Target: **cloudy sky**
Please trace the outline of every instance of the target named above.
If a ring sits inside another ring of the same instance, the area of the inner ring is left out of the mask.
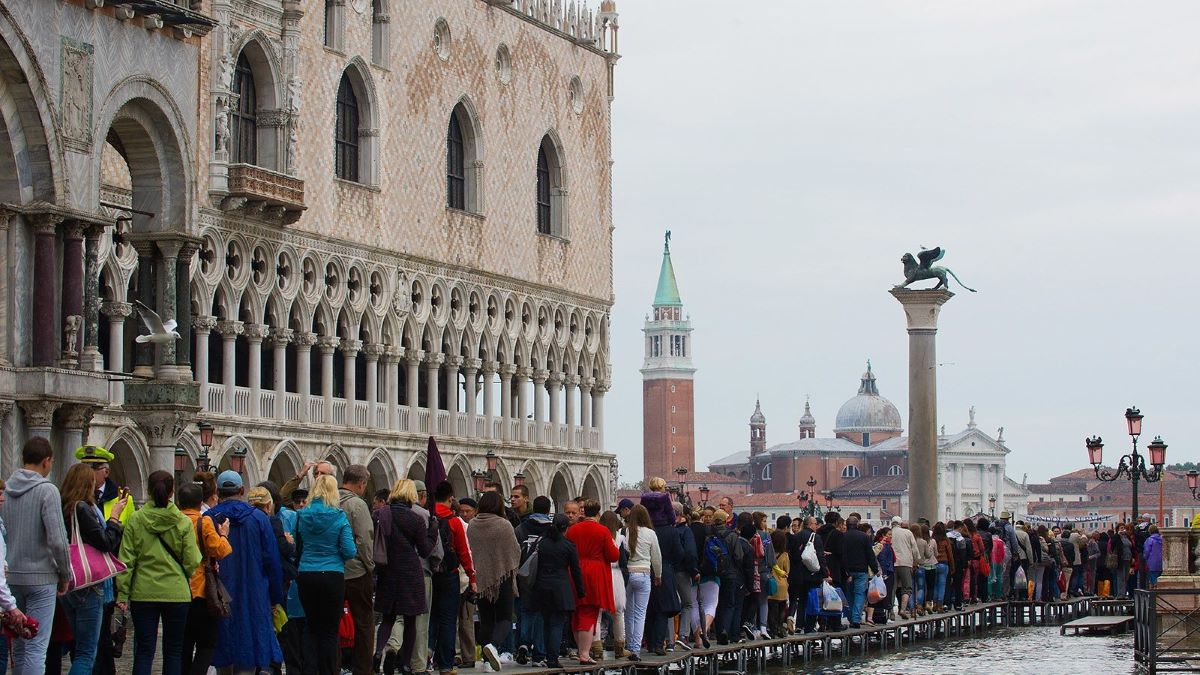
[[[980,293],[958,293],[941,315],[939,342],[939,423],[959,431],[972,404],[985,431],[1005,426],[1011,478],[1041,480],[1085,465],[1084,436],[1102,434],[1109,458],[1129,450],[1122,413],[1129,404],[1142,407],[1147,437],[1162,434],[1170,461],[1200,460],[1192,432],[1198,410],[1196,336],[1200,229],[1200,2],[837,3],[620,0],[620,50],[614,107],[616,302],[612,329],[614,388],[607,401],[606,443],[621,459],[622,481],[641,478],[641,331],[659,270],[663,229],[673,230],[673,258],[685,306],[695,327],[697,455],[699,465],[748,447],[748,419],[758,394],[768,419],[768,444],[793,440],[806,395],[810,396],[820,436],[830,436],[837,407],[854,395],[867,358],[872,360],[881,392],[907,416],[907,341],[902,310],[886,290],[902,279],[898,256],[921,245],[945,247],[947,264]]]

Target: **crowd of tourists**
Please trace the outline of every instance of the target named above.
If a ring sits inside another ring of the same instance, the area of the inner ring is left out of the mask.
[[[49,441],[34,437],[22,448],[22,465],[0,488],[0,551],[7,564],[0,578],[0,671],[19,675],[117,673],[117,659],[131,647],[133,674],[282,673],[297,675],[456,673],[459,668],[498,671],[515,664],[560,667],[566,658],[587,665],[607,656],[638,661],[645,655],[818,630],[832,631],[957,609],[971,603],[1008,598],[1052,600],[1087,594],[1126,595],[1133,587],[1155,584],[1162,567],[1162,539],[1148,519],[1092,533],[1013,522],[1011,518],[906,523],[898,517],[876,531],[856,513],[768,521],[766,513],[737,511],[730,497],[694,510],[671,497],[662,478],[651,478],[639,500],[623,499],[613,511],[582,497],[553,510],[550,498],[492,483],[478,496],[456,494],[451,484],[400,479],[388,489],[366,494],[371,475],[361,464],[336,468],[328,462],[307,463],[286,484],[247,486],[236,471],[202,472],[182,481],[164,470],[150,473],[140,509],[109,476],[110,452],[97,446],[82,447],[59,485],[48,480],[55,459]]]

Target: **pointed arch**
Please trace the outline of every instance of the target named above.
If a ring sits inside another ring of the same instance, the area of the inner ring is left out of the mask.
[[[423,480],[425,475],[427,460],[427,455],[425,450],[414,452],[405,471],[405,476],[410,479],[415,480]]]
[[[260,29],[253,29],[243,36],[239,46],[230,53],[235,54],[233,83],[223,83],[239,96],[231,111],[230,162],[254,165],[277,171],[283,171],[281,144],[284,140],[283,126],[262,124],[259,119],[260,113],[278,110],[285,107],[280,65],[267,37]]]
[[[519,472],[524,476],[524,484],[529,488],[531,497],[535,497],[539,495],[548,494],[548,485],[542,470],[537,462],[533,460],[527,460],[522,466]]]
[[[470,465],[463,454],[457,454],[447,469],[447,479],[451,484],[456,495],[462,495],[473,494],[472,475],[472,471]],[[431,489],[433,486],[426,486]]]
[[[556,513],[561,513],[566,502],[577,496],[573,479],[568,467],[563,463],[559,463],[551,473],[548,495],[554,506]]]
[[[322,459],[331,462],[335,468],[336,472],[339,477],[346,467],[353,463],[348,453],[342,445],[335,443],[331,443],[323,450]]]
[[[365,494],[368,499],[379,489],[390,489],[397,478],[395,461],[388,450],[382,447],[376,447],[369,453],[364,462],[370,476]]]
[[[594,499],[601,503],[602,508],[608,506],[607,487],[606,482],[600,473],[598,468],[594,465],[589,468],[584,478],[581,489],[581,495],[589,499]]]
[[[312,331],[321,336],[336,336],[338,333],[333,313],[332,308],[326,299],[322,298],[315,309],[312,321]]]
[[[355,56],[347,65],[338,86],[337,101],[337,122],[335,126],[335,164],[337,176],[342,179],[374,186],[378,184],[377,160],[380,126],[378,98],[370,69],[360,56]]]
[[[483,158],[482,131],[477,111],[469,96],[463,95],[450,111],[446,140],[446,160],[447,206],[477,214],[483,212],[482,186]]]
[[[148,446],[143,435],[133,425],[123,425],[114,430],[104,443],[104,447],[114,454],[114,461],[110,463],[110,476],[120,485],[129,487],[136,503],[142,503],[145,499],[145,482],[143,478],[149,475],[150,460]]]
[[[535,218],[538,233],[564,238],[568,237],[566,202],[567,193],[567,166],[562,143],[557,131],[552,128],[543,135],[538,145],[536,155],[536,185]]]
[[[303,455],[294,440],[289,438],[282,440],[273,447],[264,460],[267,470],[267,479],[272,481],[278,486],[282,486],[285,482],[295,476],[304,463]]]

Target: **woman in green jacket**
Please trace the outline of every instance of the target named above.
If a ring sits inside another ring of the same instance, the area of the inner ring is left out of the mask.
[[[128,602],[134,626],[135,643],[133,675],[151,675],[160,619],[162,624],[163,642],[162,674],[180,675],[183,637],[191,596],[189,581],[201,558],[191,522],[172,502],[174,479],[167,471],[155,471],[148,477],[148,492],[152,499],[126,521],[119,557],[129,569],[118,577],[117,605],[123,609]]]

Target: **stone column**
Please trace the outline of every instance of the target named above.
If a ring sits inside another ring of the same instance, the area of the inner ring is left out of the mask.
[[[477,408],[476,403],[478,371],[482,363],[480,358],[466,358],[463,364],[463,370],[465,389],[464,396],[468,430],[467,428],[467,437],[476,437],[476,426]]]
[[[18,465],[15,460],[19,458],[19,452],[15,445],[11,428],[8,421],[14,406],[14,402],[10,400],[0,400],[0,472],[7,477]],[[6,269],[0,266],[0,278],[6,274]],[[4,222],[0,218],[0,223]]]
[[[404,357],[407,370],[406,375],[406,404],[410,412],[410,429],[416,429],[419,398],[419,367],[424,358],[424,350],[405,350]]]
[[[286,365],[286,348],[293,338],[295,333],[293,329],[283,328],[274,328],[271,332],[271,340],[273,351],[274,409],[274,418],[282,420],[286,418],[286,376],[287,372]]]
[[[321,336],[318,340],[318,346],[322,359],[322,394],[324,409],[322,422],[328,424],[333,423],[333,393],[334,389],[333,374],[333,365],[334,353],[340,342],[340,338],[333,336]]]
[[[80,367],[85,370],[100,371],[104,369],[103,358],[99,350],[99,320],[100,306],[99,283],[100,268],[99,259],[99,240],[105,229],[100,226],[91,226],[85,232],[83,310],[84,325],[83,330],[83,346],[80,358]]]
[[[193,326],[190,277],[191,273],[191,261],[197,247],[193,242],[185,242],[181,247],[175,262],[175,317],[177,324],[176,331],[181,335],[176,344],[176,356],[175,363],[178,376],[183,380],[191,379],[190,372],[192,361],[191,347],[192,349],[191,337]]]
[[[65,404],[59,410],[59,418],[62,429],[62,454],[55,459],[54,474],[60,478],[65,476],[68,469],[79,461],[75,457],[75,450],[83,445],[90,422],[97,408],[93,406],[74,404]]]
[[[356,398],[356,356],[363,346],[362,340],[356,339],[344,339],[340,345],[344,361],[344,371],[343,375],[344,385],[344,397],[347,402],[346,414],[347,418],[344,422],[348,425],[353,423],[354,417],[354,406]]]
[[[157,306],[157,312],[164,323],[173,319],[178,325],[177,314],[177,260],[185,242],[177,239],[164,239],[157,242],[161,257],[162,264],[158,267],[159,295]],[[185,379],[176,368],[178,343],[185,339],[177,324],[176,330],[181,336],[180,340],[174,340],[162,343],[160,347],[159,360],[156,376],[160,379]],[[251,402],[251,411],[257,408],[256,401]]]
[[[430,427],[432,431],[436,426],[436,413],[438,409],[439,370],[445,359],[445,355],[438,353],[428,353],[425,360],[426,374],[426,389],[427,405],[430,412]]]
[[[549,403],[549,420],[555,428],[563,422],[562,411],[562,388],[565,378],[564,374],[560,372],[554,372],[549,374],[546,386],[547,396]]]
[[[604,430],[604,396],[611,386],[607,381],[602,382],[597,382],[593,390],[592,397],[593,413],[592,411],[593,423],[598,432],[598,449],[605,449]]]
[[[512,400],[512,385],[513,377],[517,369],[515,364],[500,364],[498,369],[501,381],[501,406],[500,415],[502,420],[501,439],[506,440],[518,440],[511,438]]]
[[[229,414],[234,414],[234,406],[236,374],[236,353],[235,346],[236,338],[245,331],[242,321],[234,321],[224,320],[217,323],[217,330],[221,334],[223,342],[222,361],[222,374],[224,393],[224,413]]]
[[[519,432],[514,440],[527,442],[531,441],[526,431],[526,421],[528,414],[527,384],[533,372],[530,367],[518,367],[515,372],[513,382],[515,389],[517,407],[516,418],[518,422]]]
[[[109,350],[107,368],[112,371],[125,372],[124,355],[124,346],[125,342],[124,329],[125,320],[132,314],[132,304],[123,302],[107,302],[102,305],[102,310],[109,320]],[[207,345],[207,332],[204,339]],[[207,372],[205,378],[207,382]],[[213,324],[215,328],[215,319]]]
[[[59,217],[51,214],[41,214],[33,217],[35,236],[33,288],[33,329],[32,362],[34,366],[52,366],[56,364],[58,354],[57,347],[61,341],[55,330],[59,325],[56,308],[55,235]]]
[[[137,300],[147,306],[153,309],[156,303],[154,298],[155,284],[155,277],[154,273],[155,259],[153,243],[147,240],[136,240],[132,242],[138,253],[137,279],[138,283]],[[149,378],[154,376],[155,356],[154,344],[150,343],[134,343],[134,364],[133,375]],[[139,335],[146,333],[139,317],[137,324]],[[232,406],[232,394],[226,404]]]
[[[366,362],[365,374],[366,378],[365,388],[366,400],[369,410],[368,426],[373,427],[375,422],[375,406],[380,401],[379,390],[379,359],[386,354],[386,345],[373,343],[364,346],[363,351]],[[385,374],[384,383],[385,393],[387,388],[387,378]]]
[[[150,461],[147,470],[151,472],[161,470],[174,474],[174,450],[182,433],[194,423],[195,413],[185,410],[159,410],[133,412],[131,415],[145,436],[149,447]]]
[[[937,321],[941,308],[954,294],[946,290],[916,290],[894,289],[889,292],[902,304],[905,312],[909,337],[909,521],[924,517],[935,523],[942,515],[936,513],[938,489],[937,462],[937,440],[936,343]]]
[[[458,412],[458,375],[459,369],[464,361],[464,357],[456,355],[448,355],[445,360],[445,374],[446,408],[448,412],[453,413]]]
[[[317,342],[317,335],[312,332],[303,331],[295,334],[296,354],[296,373],[297,389],[300,401],[300,420],[306,422],[316,422],[310,419],[311,381],[311,349]]]
[[[584,430],[583,443],[582,448],[591,449],[590,435],[590,431],[592,424],[592,390],[595,384],[595,378],[589,376],[582,378],[580,385],[580,426]]]
[[[574,374],[566,375],[565,382],[565,394],[564,398],[565,412],[565,423],[567,427],[567,440],[566,447],[570,448],[575,446],[575,430],[577,425],[576,406],[576,394],[581,380],[580,376]]]
[[[53,417],[56,410],[60,407],[61,403],[56,401],[34,400],[18,401],[23,414],[26,428],[30,437],[41,437],[49,440],[51,430],[53,426]]]
[[[482,366],[483,398],[482,403],[485,422],[484,438],[493,438],[494,400],[494,380],[499,364],[494,361],[483,361]]]
[[[534,413],[534,429],[532,438],[527,440],[540,444],[546,441],[543,437],[544,422],[547,420],[545,406],[547,388],[546,383],[550,376],[549,370],[544,369],[535,369],[531,372],[533,385],[532,390]],[[521,418],[524,419],[525,412],[523,408]],[[526,388],[522,386],[521,390],[522,394]]]
[[[382,358],[384,370],[387,374],[387,383],[385,394],[388,413],[388,428],[392,430],[401,430],[400,421],[399,398],[399,364],[405,350],[399,346],[388,346]]]
[[[244,330],[248,343],[248,382],[250,393],[249,415],[254,418],[261,417],[261,349],[263,340],[268,337],[270,327],[266,324],[258,324],[253,323],[244,325]]]
[[[78,358],[82,350],[82,329],[71,336],[67,336],[68,317],[75,316],[81,323],[83,316],[83,250],[84,224],[78,221],[67,221],[64,227],[63,243],[62,291],[60,325],[63,332],[61,347],[62,356],[60,363],[65,367],[72,368],[78,365]]]
[[[4,327],[0,332],[0,366],[12,365],[9,346],[10,334],[12,325],[9,320],[9,296],[11,265],[0,266],[0,327]],[[11,210],[0,207],[0,253],[6,261],[11,259],[11,253],[9,249],[9,231],[16,214]],[[0,468],[5,476],[9,475],[8,466],[6,459],[0,462]],[[0,427],[7,415],[0,407]],[[7,403],[9,411],[12,403]]]

